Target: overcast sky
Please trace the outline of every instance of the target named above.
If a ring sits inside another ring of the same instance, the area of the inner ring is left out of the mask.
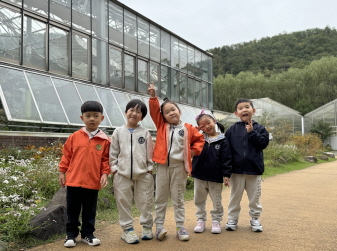
[[[118,0],[120,2],[174,33],[193,44],[204,50],[216,47],[250,41],[256,39],[258,40],[264,37],[270,37],[285,32],[289,33],[314,28],[337,27],[337,0]]]

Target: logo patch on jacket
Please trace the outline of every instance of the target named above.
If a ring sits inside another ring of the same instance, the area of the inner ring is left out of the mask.
[[[184,137],[184,129],[182,129],[177,133],[182,137]]]
[[[220,144],[217,144],[214,146],[216,150],[219,150],[220,148]]]
[[[145,138],[144,137],[140,137],[138,140],[139,143],[141,144],[145,143]]]
[[[96,147],[95,147],[97,151],[101,151],[102,149],[102,145],[101,144],[97,144]]]

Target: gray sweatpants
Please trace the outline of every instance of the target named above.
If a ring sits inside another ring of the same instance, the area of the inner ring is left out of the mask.
[[[155,221],[157,229],[162,228],[164,224],[168,200],[170,195],[174,208],[174,214],[176,223],[176,227],[183,227],[185,219],[184,196],[186,189],[187,173],[183,164],[179,166],[175,167],[168,167],[165,165],[158,164],[156,178],[156,198],[155,202],[156,206],[156,214]]]
[[[262,211],[262,207],[260,203],[261,191],[261,183],[262,179],[260,175],[253,175],[235,174],[231,174],[231,194],[230,201],[228,207],[228,219],[238,220],[241,208],[240,204],[244,190],[246,190],[249,202],[249,209],[250,207],[249,215],[253,218],[259,218]]]
[[[116,199],[119,216],[119,222],[122,229],[126,230],[133,227],[133,222],[134,220],[131,214],[132,203],[134,198],[136,206],[141,213],[140,218],[140,224],[144,227],[152,229],[153,223],[152,208],[153,206],[154,182],[152,174],[147,173],[142,175],[136,180],[132,180],[116,173],[113,179],[114,190],[114,194]]]
[[[202,180],[194,178],[194,202],[197,208],[197,212],[196,213],[197,219],[203,219],[205,222],[207,219],[207,214],[205,208],[207,196],[209,194],[213,204],[213,208],[210,212],[212,219],[218,221],[222,221],[222,217],[224,212],[222,204],[222,193],[223,183],[220,183]]]

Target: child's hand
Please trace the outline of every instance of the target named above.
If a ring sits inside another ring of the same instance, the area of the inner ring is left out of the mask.
[[[198,131],[203,130],[204,127],[202,126],[195,126],[195,127]]]
[[[59,183],[62,188],[66,187],[65,186],[65,173],[61,172],[59,172]]]
[[[148,93],[149,93],[151,97],[155,97],[156,96],[156,92],[153,80],[151,83],[147,83],[148,87]]]
[[[249,120],[247,125],[246,123],[246,129],[248,133],[252,131],[253,129],[253,123],[251,119],[250,122]]]
[[[230,187],[230,179],[228,177],[224,177],[224,186]]]
[[[103,188],[107,186],[108,184],[107,174],[102,174],[100,181],[100,183]]]

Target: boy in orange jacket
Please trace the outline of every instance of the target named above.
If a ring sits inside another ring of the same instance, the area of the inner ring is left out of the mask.
[[[110,139],[105,133],[97,128],[104,119],[102,105],[95,101],[87,101],[81,107],[82,116],[80,116],[86,126],[69,136],[64,146],[63,155],[59,164],[59,182],[62,187],[67,186],[67,208],[68,222],[66,226],[67,237],[64,243],[64,247],[74,247],[76,244],[76,238],[79,233],[79,217],[82,207],[82,217],[81,240],[91,246],[95,246],[100,245],[101,241],[93,235],[95,222],[96,210],[98,195],[98,190],[107,185],[108,181],[107,177],[110,173],[109,160],[109,155]]]

